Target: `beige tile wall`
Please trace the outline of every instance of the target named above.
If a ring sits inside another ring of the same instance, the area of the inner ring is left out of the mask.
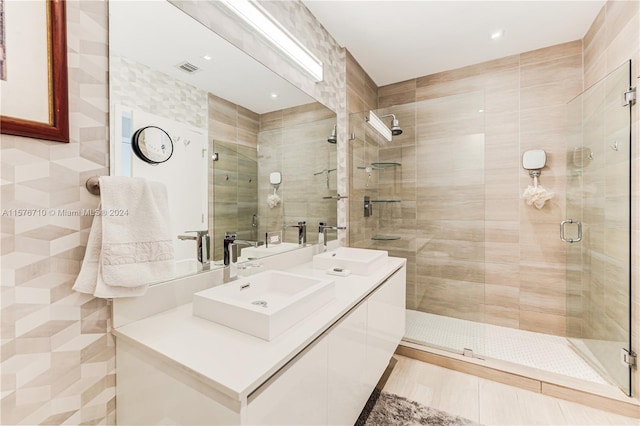
[[[97,208],[98,198],[88,193],[84,186],[87,177],[108,174],[108,116],[107,3],[103,1],[66,1],[70,117],[70,143],[53,143],[32,139],[2,135],[0,145],[2,209],[45,209],[43,216],[32,217],[3,214],[1,220],[2,242],[1,271],[1,391],[0,424],[115,424],[115,363],[114,344],[109,331],[110,323],[109,308],[105,300],[74,292],[71,288],[79,270],[92,218],[61,215],[66,212]]]
[[[209,93],[208,97],[209,149],[211,153],[218,152],[221,158],[216,162],[211,162],[209,169],[209,222],[213,260],[220,260],[223,256],[222,242],[226,231],[245,231],[250,230],[253,213],[257,214],[257,200],[253,197],[257,190],[257,149],[259,126],[259,114]],[[247,235],[243,232],[237,238],[244,239],[256,239],[257,235]]]
[[[582,42],[576,41],[382,87],[379,91],[379,107],[388,112],[397,112],[401,123],[405,123],[405,133],[390,145],[401,149],[395,154],[389,148],[381,149],[381,156],[402,158],[403,207],[397,215],[406,226],[409,249],[417,252],[417,273],[415,286],[409,286],[408,307],[510,327],[563,335],[565,330],[565,247],[558,237],[558,224],[564,216],[566,103],[582,91]],[[532,181],[520,164],[521,153],[530,149],[545,149],[548,159],[540,183],[557,194],[541,211],[526,205],[519,196]],[[413,219],[417,222],[414,243],[410,232]],[[449,252],[446,258],[437,255]]]
[[[377,143],[367,148],[366,143],[371,142],[372,138],[365,138],[366,129],[364,125],[365,113],[370,110],[376,110],[378,103],[378,88],[371,78],[350,53],[346,50],[346,75],[347,109],[349,114],[348,129],[349,136],[353,135],[354,139],[349,141],[349,198],[348,202],[349,220],[349,246],[367,246],[370,237],[378,227],[377,215],[365,219],[363,213],[363,206],[365,191],[367,183],[366,173],[357,167],[363,167],[372,162],[378,161],[378,152]],[[377,175],[372,177],[377,180]]]
[[[632,63],[632,85],[638,87],[640,72],[640,3],[636,1],[608,1],[594,21],[584,38],[584,75],[585,87],[589,87],[617,68],[625,61],[631,59]],[[640,347],[640,228],[638,217],[640,210],[640,183],[639,179],[640,173],[639,135],[640,127],[640,108],[637,103],[632,110],[632,257],[632,286],[631,290],[632,298],[632,347],[637,353]],[[640,380],[640,371],[636,368],[633,373],[633,395],[637,398],[639,394],[638,387]]]
[[[258,135],[258,160],[259,164],[258,199],[259,235],[262,240],[265,232],[284,230],[284,241],[297,243],[297,233],[295,229],[285,227],[301,221],[307,221],[307,242],[317,243],[318,222],[325,222],[333,225],[337,223],[336,201],[322,198],[337,194],[337,169],[328,173],[328,187],[326,170],[336,169],[336,145],[326,142],[336,122],[336,113],[317,102],[260,115],[260,131]],[[269,182],[270,172],[281,172],[282,182],[276,192],[281,199],[279,206],[270,208],[266,198],[273,193],[274,188]],[[331,233],[329,239],[336,239],[335,234]]]

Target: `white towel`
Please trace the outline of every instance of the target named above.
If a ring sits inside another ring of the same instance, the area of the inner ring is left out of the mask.
[[[150,183],[140,178],[116,177],[100,177],[101,203],[100,207],[101,215],[94,217],[81,270],[74,285],[73,290],[105,298],[139,296],[145,294],[148,283],[174,278],[174,261],[172,235],[166,190],[165,186],[159,183]]]

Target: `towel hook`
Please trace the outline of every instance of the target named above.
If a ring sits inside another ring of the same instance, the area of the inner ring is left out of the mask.
[[[98,176],[95,176],[88,178],[85,184],[86,187],[89,192],[94,195],[100,195],[100,187],[99,178]]]

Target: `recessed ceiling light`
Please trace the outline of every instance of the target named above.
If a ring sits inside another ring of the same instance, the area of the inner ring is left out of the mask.
[[[208,60],[206,61],[212,60],[212,57],[209,55],[205,55],[204,54],[203,59]]]
[[[270,96],[270,97],[274,99],[278,98],[279,95],[278,94],[274,92],[275,93],[271,93]]]
[[[490,35],[490,39],[492,40],[496,40],[501,39],[504,35],[505,31],[502,29],[494,31]]]

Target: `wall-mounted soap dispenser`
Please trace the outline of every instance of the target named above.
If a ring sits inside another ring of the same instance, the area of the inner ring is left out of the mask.
[[[278,189],[282,181],[282,176],[280,172],[271,172],[269,176],[270,182],[270,183],[275,189],[276,190]]]
[[[544,168],[546,164],[546,154],[544,150],[531,150],[524,153],[522,159],[522,164],[524,169],[528,170],[529,174],[533,179],[533,185],[529,185],[525,190],[522,197],[528,205],[532,205],[539,209],[542,209],[547,201],[554,197],[554,193],[547,190],[538,184],[538,178],[540,177],[542,168]]]
[[[524,153],[522,159],[523,168],[529,171],[529,175],[532,177],[539,177],[541,173],[541,169],[545,167],[546,163],[546,152],[543,150],[529,150]]]

